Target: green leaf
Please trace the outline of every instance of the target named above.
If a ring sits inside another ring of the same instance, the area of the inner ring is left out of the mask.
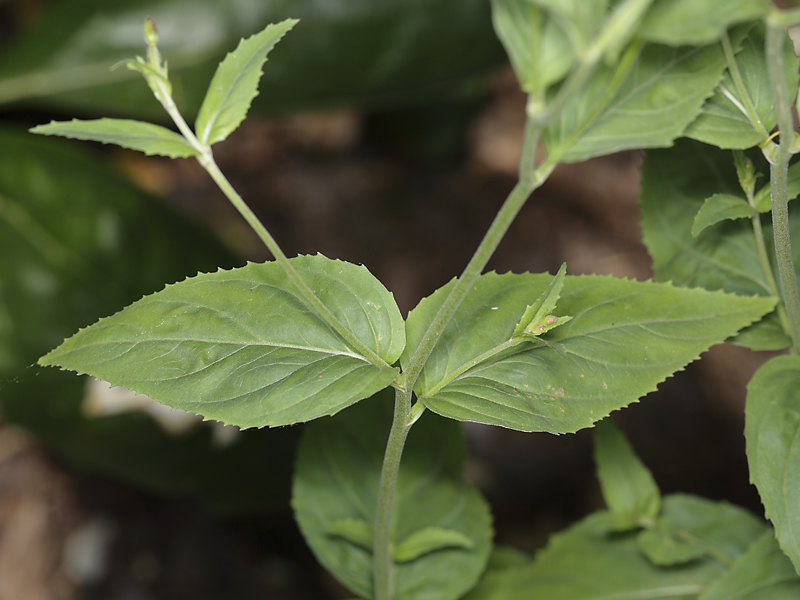
[[[583,51],[602,26],[608,9],[607,2],[603,0],[529,0],[547,9],[558,21],[561,26],[569,35],[575,48]]]
[[[89,416],[82,410],[88,393],[86,379],[60,370],[29,367],[36,359],[78,329],[171,282],[202,271],[236,263],[208,231],[174,212],[167,204],[135,187],[111,164],[73,142],[0,128],[0,381],[0,397],[4,422],[26,428],[62,462],[85,473],[98,473],[160,495],[196,499],[209,509],[232,514],[272,511],[284,507],[289,498],[291,467],[289,463],[299,431],[290,428],[242,432],[234,443],[223,448],[215,445],[212,424],[200,424],[180,437],[168,436],[148,413],[137,411],[105,416]]]
[[[653,564],[638,551],[635,533],[598,535],[605,513],[590,516],[567,530],[552,537],[547,547],[538,554],[530,566],[515,567],[489,572],[463,600],[517,600],[524,598],[555,600],[657,599],[662,600],[685,600],[694,598],[726,571],[725,564],[715,558],[705,557],[676,568],[663,568]],[[664,499],[664,511],[674,522],[691,529],[693,523],[683,523],[683,518],[715,524],[716,530],[707,532],[708,537],[718,536],[727,538],[718,550],[730,563],[747,550],[764,530],[756,518],[741,509],[700,499],[688,499],[683,496],[669,496]],[[719,513],[730,513],[731,519],[719,519]]]
[[[472,549],[475,545],[473,540],[459,531],[437,527],[427,527],[411,534],[396,547],[394,555],[396,563],[403,563],[412,561],[428,553],[447,548],[457,548]]]
[[[82,330],[40,360],[42,365],[54,365],[92,375],[146,394],[164,404],[245,428],[294,424],[334,413],[390,385],[398,369],[373,365],[342,341],[311,307],[277,263],[265,263],[193,277],[142,299],[118,313]],[[291,259],[296,270],[334,314],[368,347],[390,364],[398,358],[404,346],[403,322],[393,297],[365,268],[316,255]]]
[[[800,196],[800,162],[796,162],[789,167],[787,175],[787,190],[788,200],[792,200]],[[757,210],[761,213],[771,212],[771,184],[768,182],[756,193],[754,201]]]
[[[551,85],[562,79],[569,71],[574,61],[574,54],[566,34],[553,19],[531,0],[492,0],[492,18],[494,27],[508,54],[520,85],[523,90],[529,93],[543,92]]]
[[[574,162],[627,149],[671,146],[676,138],[682,135],[688,124],[696,118],[705,100],[715,89],[725,65],[723,53],[718,46],[672,48],[655,44],[645,44],[637,56],[624,56],[619,66],[600,65],[582,93],[570,102],[561,113],[557,121],[544,130],[544,142],[549,155],[561,161]]]
[[[448,325],[428,359],[414,390],[429,409],[449,418],[497,425],[525,431],[574,432],[589,425],[655,389],[657,384],[695,358],[713,344],[719,342],[774,308],[773,298],[747,298],[603,276],[566,276],[557,311],[572,314],[573,319],[534,341],[516,343],[512,338],[519,315],[524,313],[531,298],[538,298],[553,280],[548,274],[500,275],[490,273],[480,277]],[[405,365],[449,292],[452,282],[424,300],[410,313],[407,323],[407,345],[400,362]]]
[[[715,194],[706,199],[700,209],[695,216],[691,232],[693,237],[697,237],[704,229],[721,221],[726,220],[732,220],[744,218],[750,218],[756,214],[756,210],[748,204],[746,200],[730,194]]]
[[[751,29],[735,59],[748,99],[744,99],[728,68],[714,95],[705,103],[699,116],[686,130],[686,135],[694,139],[723,148],[745,149],[763,143],[777,122],[772,93],[767,71],[765,52],[764,26],[760,24]],[[798,85],[798,69],[800,62],[795,54],[792,44],[786,43],[784,47],[784,62],[786,82],[789,89],[796,89]],[[753,106],[758,125],[752,123],[745,109],[749,102]]]
[[[520,321],[514,331],[514,335],[524,334],[531,337],[536,337],[570,320],[570,316],[555,317],[551,313],[555,308],[561,292],[566,274],[566,264],[564,262],[550,284],[537,300],[527,308]]]
[[[211,145],[227,138],[241,123],[245,118],[253,100],[258,94],[258,85],[262,75],[262,69],[268,54],[278,42],[298,21],[290,19],[277,24],[269,25],[262,31],[246,39],[242,40],[234,51],[228,54],[218,67],[201,106],[196,123],[196,134],[202,143]]]
[[[771,294],[768,278],[758,259],[752,224],[745,220],[725,221],[704,230],[696,237],[692,236],[693,217],[700,209],[707,198],[718,193],[736,195],[742,192],[730,153],[690,140],[679,140],[673,149],[649,151],[642,168],[641,212],[644,241],[652,258],[656,281],[671,281],[674,285],[726,291],[746,295],[756,294],[767,296]],[[747,330],[748,336],[731,340],[758,350],[783,348],[789,345],[789,338],[782,333],[775,313]],[[774,251],[770,224],[762,218],[766,247],[771,256]],[[800,215],[791,213],[790,226],[794,235],[800,236]],[[754,153],[751,157],[760,171],[766,171],[764,160]],[[800,264],[800,248],[795,247],[795,264]]]
[[[625,530],[640,527],[651,527],[655,522],[660,510],[660,492],[650,472],[636,455],[628,441],[609,419],[605,419],[596,425],[595,436],[595,458],[598,476],[605,501],[611,514],[619,518],[617,530]]]
[[[781,547],[800,572],[800,503],[797,498],[800,487],[800,356],[779,356],[771,359],[760,368],[749,382],[745,415],[745,433],[751,480],[757,487],[766,510],[766,515],[774,524]]]
[[[670,519],[665,517],[659,519],[651,529],[641,532],[637,540],[639,550],[653,563],[660,566],[666,566],[681,565],[705,555],[706,551],[701,545],[697,544],[691,539],[681,539],[680,532]]]
[[[351,519],[353,518],[334,521],[328,524],[324,530],[327,535],[340,537],[365,549],[371,551],[373,546],[374,528],[372,524],[362,519]]]
[[[661,566],[681,565],[704,556],[726,566],[730,566],[764,531],[765,527],[761,520],[742,508],[722,502],[712,502],[695,496],[675,495],[665,501],[664,512],[653,529],[641,532],[637,539],[638,548],[655,564]]]
[[[729,570],[716,581],[700,596],[697,600],[794,600],[800,596],[800,579],[797,575],[792,564],[779,548],[773,531],[768,530],[743,554],[736,560]]]
[[[53,122],[35,127],[30,130],[33,134],[54,135],[76,139],[110,143],[135,150],[141,151],[148,155],[160,155],[175,158],[185,158],[200,154],[184,137],[162,126],[132,120],[103,118],[98,120],[84,121],[75,119],[65,122]]]
[[[429,529],[443,529],[461,535],[471,545],[449,544],[410,561],[395,565],[396,600],[414,600],[425,598],[448,600],[460,598],[477,580],[490,554],[492,531],[488,507],[475,489],[465,481],[463,473],[464,443],[459,424],[425,413],[410,431],[400,468],[393,532],[394,540],[403,540],[402,546]],[[306,426],[297,461],[292,504],[302,533],[320,562],[352,591],[366,598],[372,598],[372,553],[342,539],[325,534],[330,524],[348,518],[374,523],[381,467],[393,411],[392,395],[386,391],[329,419],[318,420]]]
[[[642,22],[639,33],[644,39],[674,46],[711,44],[719,39],[726,29],[735,24],[760,19],[770,8],[769,2],[762,0],[655,0]]]
[[[378,8],[373,0],[293,0],[289,2],[232,2],[228,0],[203,0],[186,9],[186,0],[71,0],[47,4],[34,24],[0,55],[0,104],[30,100],[66,111],[102,115],[112,114],[162,120],[165,113],[139,75],[125,69],[109,69],[113,64],[143,53],[142,20],[149,14],[160,28],[159,47],[168,62],[176,88],[176,100],[184,116],[196,115],[217,65],[240,40],[284,19],[299,18],[303,22],[270,58],[270,65],[261,81],[261,89],[266,91],[254,100],[252,111],[275,116],[293,111],[357,105],[371,109],[415,105],[434,99],[461,97],[485,90],[488,79],[507,59],[492,29],[487,0],[439,0],[419,3],[406,0],[383,0]]]

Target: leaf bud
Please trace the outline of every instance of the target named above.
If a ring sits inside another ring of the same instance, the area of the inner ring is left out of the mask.
[[[153,19],[147,16],[144,23],[144,36],[146,41],[149,45],[154,47],[157,43],[158,35],[156,25]]]

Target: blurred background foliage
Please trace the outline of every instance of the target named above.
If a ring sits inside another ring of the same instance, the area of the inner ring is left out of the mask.
[[[289,16],[302,21],[271,54],[252,114],[271,117],[307,110],[348,107],[370,112],[374,130],[396,138],[411,151],[436,157],[449,152],[486,90],[490,75],[506,62],[493,31],[486,0],[114,0],[0,0],[0,401],[3,421],[28,429],[74,467],[113,476],[155,492],[199,497],[207,505],[232,515],[286,506],[297,428],[249,430],[233,437],[208,424],[189,423],[175,436],[147,411],[87,415],[87,399],[94,391],[84,377],[35,366],[37,358],[79,329],[168,284],[199,272],[241,265],[248,258],[229,251],[207,230],[121,176],[102,150],[28,134],[27,127],[56,118],[116,116],[165,122],[165,115],[138,74],[113,65],[144,52],[142,24],[146,15],[156,20],[180,108],[191,121],[218,62],[240,39]],[[425,131],[424,140],[407,132]]]

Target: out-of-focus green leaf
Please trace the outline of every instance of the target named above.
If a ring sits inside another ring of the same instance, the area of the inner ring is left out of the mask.
[[[597,472],[604,498],[617,530],[627,530],[639,527],[651,527],[655,522],[660,510],[660,492],[650,472],[636,455],[628,441],[609,419],[605,419],[596,425],[595,434],[595,460],[597,464]]]
[[[673,142],[697,116],[704,102],[713,92],[726,65],[720,46],[673,48],[656,44],[646,44],[636,56],[623,55],[619,66],[600,65],[582,93],[566,106],[557,121],[544,130],[545,146],[549,154],[564,162],[574,162],[627,149],[671,146]]]
[[[704,230],[696,237],[692,236],[693,217],[700,209],[707,198],[718,193],[738,195],[741,190],[730,153],[690,140],[680,140],[672,149],[648,151],[642,170],[641,212],[644,241],[651,255],[656,281],[670,281],[676,285],[726,291],[741,294],[771,295],[769,283],[758,259],[752,226],[748,220],[725,221]],[[789,345],[789,339],[777,323],[777,315],[772,315],[744,331],[746,336],[734,338],[733,342],[758,350],[779,349]],[[771,226],[765,219],[762,223],[768,252],[773,253]],[[800,214],[791,213],[790,225],[794,236],[800,236]],[[795,264],[800,264],[800,248],[794,247]],[[764,172],[768,171],[760,158],[763,168],[755,169]]]
[[[664,501],[664,514],[686,530],[696,531],[699,523],[708,523],[709,530],[699,530],[712,545],[716,556],[703,556],[683,566],[663,568],[653,564],[637,549],[637,532],[600,534],[605,514],[600,512],[585,519],[564,532],[553,536],[547,547],[538,554],[530,566],[513,567],[489,572],[463,600],[517,600],[524,598],[555,600],[653,599],[664,600],[693,600],[726,571],[726,564],[731,564],[757,539],[764,529],[757,519],[745,511],[723,504],[678,495],[666,497]]]
[[[458,533],[471,543],[471,548],[448,545],[396,565],[395,582],[397,600],[434,599],[453,600],[462,596],[477,580],[487,561],[491,547],[492,530],[488,508],[476,490],[465,481],[463,474],[464,447],[459,424],[425,413],[410,432],[400,467],[394,523],[394,540],[401,543],[429,528],[443,529]],[[374,523],[381,466],[393,410],[391,393],[382,393],[331,418],[318,420],[306,426],[298,455],[292,502],[301,531],[320,562],[348,587],[365,598],[372,598],[372,556],[370,552],[344,539],[326,534],[330,524],[351,518]]]
[[[567,36],[561,27],[532,0],[492,0],[492,16],[495,29],[508,54],[520,85],[523,90],[529,93],[543,92],[551,85],[559,81],[569,72],[574,60],[574,54]]]
[[[297,431],[243,431],[231,446],[216,446],[209,425],[198,426],[180,437],[168,436],[147,413],[135,412],[89,418],[82,410],[87,391],[86,379],[67,372],[28,366],[74,331],[169,283],[204,270],[234,266],[234,261],[208,232],[181,218],[156,199],[139,190],[104,163],[70,142],[0,128],[0,381],[0,400],[5,421],[25,427],[73,467],[114,477],[158,493],[198,497],[207,505],[229,513],[263,511],[283,506],[289,497],[290,465]]]
[[[735,561],[729,570],[716,581],[697,600],[794,600],[800,596],[800,577],[796,574],[791,562],[780,550],[773,531],[768,530],[743,554]]]
[[[328,524],[326,528],[325,533],[330,536],[338,536],[363,548],[371,551],[373,546],[374,528],[372,524],[362,519],[351,519],[338,520]]]
[[[718,343],[771,310],[776,302],[773,298],[743,297],[679,289],[667,284],[622,280],[604,276],[566,277],[555,313],[572,315],[573,319],[534,340],[514,344],[512,339],[516,324],[532,300],[540,296],[553,279],[549,274],[501,275],[490,273],[480,277],[451,320],[428,359],[414,390],[429,409],[449,418],[497,425],[525,431],[573,432],[590,425],[654,389],[658,383],[693,360],[714,343]],[[452,282],[421,302],[410,314],[407,323],[408,344],[400,361],[405,365],[446,297]]]
[[[96,120],[84,121],[75,119],[65,122],[53,122],[32,128],[31,132],[35,134],[61,136],[69,138],[115,144],[127,148],[143,152],[147,155],[160,155],[175,158],[185,158],[200,154],[183,136],[161,126],[133,120],[101,118]]]
[[[699,116],[686,130],[687,137],[723,148],[745,149],[765,142],[777,121],[766,63],[763,24],[752,27],[743,42],[741,51],[736,54],[735,61],[744,86],[747,99],[743,98],[742,93],[736,85],[729,69],[725,73],[715,94],[705,103]],[[799,61],[791,44],[787,42],[784,46],[784,63],[787,89],[797,89]],[[748,103],[752,104],[758,125],[752,124],[745,108]]]
[[[485,0],[355,0],[294,0],[287,2],[208,0],[65,0],[56,4],[13,46],[0,55],[0,103],[32,99],[69,111],[164,119],[164,111],[137,73],[123,69],[109,70],[116,63],[143,53],[142,23],[147,15],[154,19],[159,29],[159,46],[169,65],[177,102],[184,115],[196,115],[219,61],[244,37],[250,36],[269,24],[292,18],[302,23],[272,54],[252,110],[272,115],[305,109],[345,105],[368,107],[395,107],[433,98],[456,98],[483,88],[489,74],[505,61],[503,50],[492,30],[489,5]]]
[[[675,46],[711,44],[718,40],[728,27],[735,24],[758,19],[770,9],[770,3],[766,0],[655,0],[640,26],[639,33],[646,40]]]
[[[455,548],[472,549],[475,544],[471,539],[459,531],[437,527],[428,527],[414,532],[398,544],[395,550],[395,561],[399,563],[410,562],[428,553],[447,548]]]
[[[641,532],[637,541],[639,548],[654,564],[669,567],[689,562],[703,556],[714,560],[727,567],[731,565],[742,552],[755,542],[765,529],[765,525],[756,517],[744,509],[722,502],[713,502],[694,496],[676,495],[669,498],[669,506],[665,501],[665,509],[654,529]]]
[[[700,209],[695,216],[691,232],[693,237],[695,237],[706,228],[719,222],[725,220],[732,220],[744,218],[750,218],[756,214],[756,210],[748,204],[746,200],[730,194],[715,194],[706,199]]]
[[[122,311],[78,332],[40,360],[42,365],[53,365],[91,375],[145,394],[162,403],[244,428],[295,424],[334,413],[388,386],[398,374],[394,367],[373,364],[342,340],[306,301],[278,263],[272,262],[196,276],[141,299]],[[362,342],[390,365],[396,361],[405,346],[403,320],[392,296],[365,268],[317,255],[290,259],[297,272],[332,312]]]
[[[766,516],[775,524],[776,534],[782,548],[800,573],[800,503],[797,498],[800,487],[800,356],[782,356],[771,359],[760,368],[749,382],[745,415],[745,433],[751,480],[757,487],[766,510]]]
[[[800,162],[796,162],[789,167],[787,175],[787,194],[790,201],[800,196]],[[771,212],[771,186],[768,181],[756,194],[754,200],[756,208],[760,213]]]
[[[604,0],[529,0],[547,9],[558,21],[560,25],[569,35],[573,43],[577,48],[584,49],[603,25],[605,15],[608,9],[608,3]]]
[[[235,50],[227,55],[217,69],[201,106],[196,123],[196,134],[202,143],[210,145],[223,140],[238,127],[245,118],[253,100],[258,94],[258,85],[263,73],[262,68],[270,51],[297,22],[296,20],[287,20],[277,24],[270,25],[261,32],[241,41]]]

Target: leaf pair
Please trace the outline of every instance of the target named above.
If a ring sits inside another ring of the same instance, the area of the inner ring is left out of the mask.
[[[195,126],[196,136],[199,144],[162,126],[132,120],[107,118],[90,121],[53,122],[30,129],[33,133],[112,143],[151,155],[156,154],[173,158],[199,156],[204,149],[227,138],[244,120],[252,102],[258,92],[258,84],[262,74],[262,68],[268,54],[278,41],[296,24],[297,20],[287,20],[277,24],[270,25],[261,32],[241,41],[236,49],[227,55],[217,69],[202,104]]]
[[[486,563],[491,547],[492,527],[488,507],[477,491],[463,477],[464,444],[459,424],[430,414],[422,416],[409,434],[400,468],[392,530],[395,546],[395,587],[397,600],[414,600],[422,597],[449,600],[459,598],[475,584]],[[306,426],[297,461],[292,504],[301,531],[320,562],[348,587],[365,598],[372,598],[372,565],[371,540],[383,455],[392,419],[392,396],[385,391],[330,419],[318,420]]]

